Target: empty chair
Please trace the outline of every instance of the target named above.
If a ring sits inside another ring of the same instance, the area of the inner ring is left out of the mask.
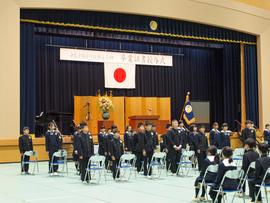
[[[222,195],[223,200],[225,203],[225,198],[224,198],[226,193],[234,193],[233,196],[231,203],[232,202],[233,202],[236,195],[236,194],[240,192],[241,193],[243,192],[242,187],[242,180],[244,175],[244,171],[242,170],[230,170],[225,173],[225,174],[218,189],[213,191],[217,192],[216,199],[215,197],[214,203],[217,203],[219,195]],[[232,189],[224,188],[224,185],[225,179],[229,179],[231,181],[237,182],[237,187],[234,189]],[[242,198],[244,203],[245,203],[245,200],[244,195]]]
[[[166,153],[164,152],[155,152],[152,157],[151,161],[148,167],[148,171],[147,174],[150,175],[150,170],[152,170],[152,174],[151,177],[153,177],[160,178],[162,173],[162,171],[166,169]],[[153,173],[156,169],[157,170],[157,174]]]
[[[84,179],[84,181],[88,180],[89,179],[88,183],[93,182],[100,183],[102,175],[102,174],[104,175],[104,179],[106,180],[106,176],[105,161],[105,156],[99,155],[93,155],[95,156],[91,156],[89,160],[87,165],[86,172]],[[88,176],[89,178],[86,177]]]
[[[33,163],[34,166],[33,167],[31,174],[35,174],[35,171],[37,167],[37,172],[39,172],[38,161],[38,153],[35,151],[27,151],[25,152],[24,153],[22,159],[21,166],[22,168],[21,173],[21,175],[24,170],[25,172],[24,168],[26,164],[29,164],[30,166],[30,163]],[[23,161],[25,160],[25,156],[28,156],[29,157],[29,161]],[[30,158],[32,157],[33,159]]]
[[[177,172],[177,176],[180,172],[183,176],[187,176],[194,163],[192,160],[194,159],[195,152],[193,151],[183,151],[183,153],[181,157],[179,162],[176,164],[178,165]]]
[[[132,174],[133,172],[136,178],[135,162],[136,164],[136,156],[133,154],[123,154],[120,158],[117,168],[116,173],[116,177],[117,177],[119,173],[120,175],[118,180],[126,180],[126,181],[130,180]]]
[[[53,170],[53,166],[58,165],[58,166],[62,165],[62,170],[58,172],[69,174],[68,173],[67,158],[67,151],[63,149],[59,150],[58,151],[53,153],[52,160],[53,160],[50,164],[50,170],[48,171],[52,171]]]
[[[232,156],[233,162],[234,160],[236,164],[239,168],[242,164],[243,156],[245,151],[244,148],[236,148],[233,153],[233,158]]]

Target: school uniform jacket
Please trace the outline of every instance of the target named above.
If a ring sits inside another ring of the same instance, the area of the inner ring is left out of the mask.
[[[61,149],[62,147],[62,137],[58,132],[54,131],[47,131],[45,135],[45,143],[46,151],[48,151],[51,155],[55,152]]]
[[[20,153],[23,153],[27,151],[32,151],[33,149],[32,137],[29,135],[23,135],[19,137],[19,147]]]
[[[188,137],[188,141],[190,148],[190,150],[195,151],[197,151],[199,146],[198,145],[198,132],[190,132]]]
[[[263,178],[267,170],[270,166],[270,157],[265,156],[260,158],[256,161],[255,168],[255,181],[258,182],[262,181]],[[269,174],[266,178],[266,183],[270,184],[270,177]]]
[[[200,150],[202,152],[206,152],[208,148],[208,140],[204,133],[199,132],[196,137],[197,138],[198,150]]]
[[[167,145],[167,139],[166,141],[167,137],[166,139],[167,134],[164,134],[160,137],[163,137],[163,139],[161,139],[160,144],[160,152],[164,152],[164,151],[168,150]]]
[[[75,131],[73,135],[73,154],[75,155],[76,154],[77,156],[78,152],[78,142],[79,138],[78,140],[80,133],[77,131]]]
[[[168,131],[166,137],[168,150],[171,151],[175,151],[174,148],[174,146],[179,147],[181,144],[182,146],[182,139],[180,135],[180,133],[178,129],[172,129]]]
[[[154,133],[151,131],[146,131],[145,134],[145,142],[146,140],[145,145],[145,151],[148,152],[153,152],[155,149],[156,148],[155,141]]]
[[[270,130],[265,129],[263,133],[264,137],[264,141],[267,142],[268,145],[270,145]]]
[[[138,153],[142,153],[143,151],[144,149],[145,151],[146,138],[145,134],[141,132],[137,133],[134,136],[134,147],[136,152]]]
[[[110,155],[115,157],[116,160],[119,160],[123,153],[123,145],[121,144],[121,140],[118,138],[114,138],[110,140],[109,151],[110,151]]]
[[[245,152],[243,156],[242,167],[243,171],[246,173],[248,169],[250,164],[255,161],[259,158],[259,154],[254,150],[253,149],[249,149],[249,150]],[[254,169],[250,169],[249,171],[248,178],[250,178],[254,177],[255,174],[253,173],[255,172]]]
[[[230,140],[230,137],[232,132],[228,130],[227,131],[223,131],[223,129],[220,133],[219,145],[220,149],[221,149],[226,146],[230,146],[229,147],[231,146]]]
[[[252,139],[256,140],[256,133],[255,129],[244,128],[241,133],[241,138],[244,143],[248,138],[254,138]]]
[[[98,144],[99,142],[98,153],[100,155],[105,155],[105,152],[107,151],[106,147],[107,149],[107,145],[106,141],[107,137],[106,133],[104,133],[100,132],[98,135]]]
[[[83,158],[90,158],[93,154],[94,156],[94,148],[92,136],[88,133],[86,134],[82,132],[83,133],[80,133],[78,141],[78,154],[79,156],[83,156]]]
[[[133,152],[134,150],[134,138],[132,134],[132,132],[130,132],[126,131],[124,135],[124,145],[126,149],[126,151],[128,151]]]
[[[215,156],[208,156],[203,162],[201,171],[199,176],[201,180],[202,180],[208,167],[211,165],[217,164],[215,162]],[[215,182],[215,181],[217,174],[217,173],[208,172],[206,175],[206,179],[205,177],[207,183],[211,183]]]
[[[220,131],[218,130],[212,129],[210,132],[210,145],[213,145],[219,148],[220,150],[219,146],[220,142],[219,143]]]

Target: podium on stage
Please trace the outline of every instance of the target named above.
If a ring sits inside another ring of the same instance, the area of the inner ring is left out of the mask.
[[[148,121],[156,125],[158,134],[159,133],[166,133],[166,129],[165,126],[168,122],[169,124],[169,120],[159,120],[160,116],[158,115],[135,115],[128,117],[129,119],[129,126],[130,124],[132,128],[135,129],[137,128],[138,123],[146,123],[144,122]]]

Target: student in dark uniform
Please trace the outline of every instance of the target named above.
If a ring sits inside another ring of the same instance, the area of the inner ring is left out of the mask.
[[[24,160],[23,161],[23,156],[26,151],[33,151],[33,147],[32,138],[29,134],[29,129],[28,127],[24,127],[23,130],[23,135],[19,137],[19,148],[21,156],[21,169],[23,173],[28,174],[29,174],[28,169],[29,171],[29,164],[27,163],[26,162],[23,167],[22,162],[22,161],[27,162],[29,162],[30,157],[28,156],[24,156]]]
[[[146,156],[144,156],[144,176],[147,176],[148,171],[148,167],[150,163],[156,146],[155,144],[155,140],[154,133],[152,131],[152,123],[148,122],[146,122],[145,125],[145,144],[145,148]],[[151,177],[151,167],[149,170],[149,174]]]
[[[110,141],[109,146],[109,150],[112,162],[112,166],[111,168],[113,176],[114,179],[118,179],[120,175],[120,170],[118,174],[116,174],[117,170],[117,167],[119,163],[120,157],[122,156],[123,152],[123,146],[120,139],[119,131],[118,130],[113,134],[113,138]]]
[[[156,125],[154,124],[152,124],[152,132],[154,137],[154,141],[155,149],[158,147],[159,143],[158,133],[156,127]]]
[[[106,153],[107,151],[107,146],[106,141],[107,137],[106,132],[106,128],[103,126],[101,126],[100,131],[98,135],[98,144],[99,142],[98,150],[98,154],[104,156],[108,153]]]
[[[177,162],[179,162],[181,157],[182,149],[182,142],[180,134],[178,128],[178,122],[175,118],[173,121],[172,119],[172,126],[171,130],[169,130],[166,137],[168,150],[168,154],[171,165],[171,171],[173,175],[175,175],[177,171]]]
[[[164,153],[168,154],[167,137],[166,139],[167,134],[168,133],[161,135],[160,146],[160,152],[166,152]],[[166,155],[166,169],[168,170],[170,164],[169,159],[168,155],[167,157]],[[167,124],[166,127],[167,133],[171,128],[171,124]]]
[[[53,173],[56,174],[58,169],[58,165],[53,165],[51,172],[50,170],[50,166],[51,162],[57,162],[57,158],[55,157],[53,161],[52,159],[53,153],[54,153],[61,149],[62,147],[62,137],[60,133],[54,124],[54,123],[50,122],[48,126],[48,130],[45,135],[45,140],[46,152],[48,153],[49,157],[49,173]]]
[[[126,130],[124,136],[124,141],[125,151],[128,152],[133,153],[134,151],[134,137],[133,135],[132,128],[129,124],[126,128]]]
[[[262,143],[258,145],[258,148],[261,155],[261,158],[257,159],[255,166],[255,178],[250,183],[253,188],[254,193],[253,194],[251,202],[255,202],[255,198],[259,191],[259,187],[254,186],[262,183],[262,180],[267,170],[270,166],[270,158],[268,155],[268,145],[264,143]],[[267,176],[265,180],[266,185],[267,184],[270,184],[270,176]],[[260,202],[262,201],[261,193],[260,193],[257,201]]]
[[[192,167],[195,168],[196,166],[196,156],[198,160],[198,134],[197,130],[198,130],[197,126],[194,124],[190,126],[190,130],[188,139],[189,139],[188,141],[189,145],[189,149],[190,151],[194,151],[195,153],[195,155],[191,161],[193,162]]]
[[[202,124],[199,128],[199,132],[197,136],[198,149],[197,150],[198,166],[199,171],[203,170],[202,169],[204,160],[206,159],[208,146],[209,146],[208,144],[208,140],[206,136],[205,135],[205,128]]]
[[[266,124],[265,127],[263,134],[264,138],[264,142],[269,145],[267,146],[270,147],[270,124]]]
[[[219,126],[220,125],[216,122],[214,122],[212,126],[212,130],[210,132],[210,136],[209,141],[210,139],[210,145],[214,145],[219,149],[221,149],[221,146],[218,145],[220,145],[219,141],[220,131],[218,130]]]
[[[185,149],[186,149],[189,144],[188,143],[189,140],[188,137],[189,139],[188,134],[189,132],[187,130],[184,126],[184,124],[182,120],[180,120],[179,123],[179,127],[180,135],[182,138],[182,148]]]
[[[217,193],[215,190],[219,189],[220,185],[222,181],[223,177],[227,171],[232,170],[236,170],[237,168],[236,164],[234,163],[232,158],[233,154],[233,150],[229,147],[224,147],[222,150],[221,157],[222,155],[222,160],[219,164],[218,168],[218,172],[216,177],[215,184],[212,186],[209,194],[213,201],[215,200]],[[240,182],[236,180],[226,179],[225,180],[223,184],[223,189],[226,190],[232,190],[237,189],[237,187],[239,183]],[[220,194],[218,198],[218,203],[221,203],[222,197]]]
[[[81,132],[81,127],[82,126],[78,125],[75,130],[71,138],[72,138],[73,142],[73,162],[74,160],[76,170],[79,172],[79,161],[78,148],[77,150],[78,144],[78,139]]]
[[[194,197],[193,201],[204,201],[206,192],[204,187],[202,187],[202,192],[200,197],[198,197],[200,191],[202,180],[203,182],[203,178],[208,167],[208,166],[218,164],[219,162],[219,156],[217,156],[217,148],[214,146],[210,146],[207,151],[207,157],[208,158],[204,159],[200,173],[200,175],[196,178],[194,186],[195,186],[195,199]],[[212,183],[215,181],[217,173],[208,172],[205,179],[206,183]]]
[[[243,143],[249,138],[253,138],[256,142],[256,130],[251,126],[253,126],[253,122],[249,120],[248,119],[245,123],[246,126],[245,127],[242,131],[241,134],[241,139]]]
[[[146,142],[145,131],[143,123],[138,123],[137,127],[137,131],[135,135],[134,133],[134,146],[136,158],[136,164],[137,172],[140,172],[142,165],[143,160],[144,162],[144,158],[146,155],[145,146]]]
[[[86,123],[82,123],[81,125],[82,127],[82,131],[79,136],[78,141],[78,149],[77,147],[79,157],[80,167],[81,181],[84,181],[86,173],[86,170],[89,159],[93,154],[94,156],[94,150],[93,139],[90,133],[89,134],[89,129]],[[86,177],[86,180],[88,183],[91,178],[91,177],[86,176]]]
[[[242,168],[246,175],[246,173],[248,169],[250,164],[255,161],[259,158],[259,154],[256,151],[256,143],[254,139],[252,138],[248,138],[245,142],[245,144],[244,149],[245,147],[245,152],[243,156],[242,167]],[[248,179],[250,179],[254,178],[254,169],[250,169],[248,174]],[[252,188],[249,182],[249,195],[251,198],[254,194],[253,187]],[[245,183],[243,187],[243,192],[245,192]]]
[[[221,130],[219,138],[220,138],[218,143],[221,143],[219,144],[221,149],[226,146],[232,147],[231,146],[230,138],[232,134],[232,131],[228,130],[228,125],[227,123],[223,123],[222,126],[222,130]]]

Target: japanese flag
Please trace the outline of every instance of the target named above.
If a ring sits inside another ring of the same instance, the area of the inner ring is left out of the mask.
[[[134,64],[130,64],[110,63],[104,63],[105,84],[105,88],[113,88],[130,89],[134,89],[135,87],[135,69],[136,65]]]

